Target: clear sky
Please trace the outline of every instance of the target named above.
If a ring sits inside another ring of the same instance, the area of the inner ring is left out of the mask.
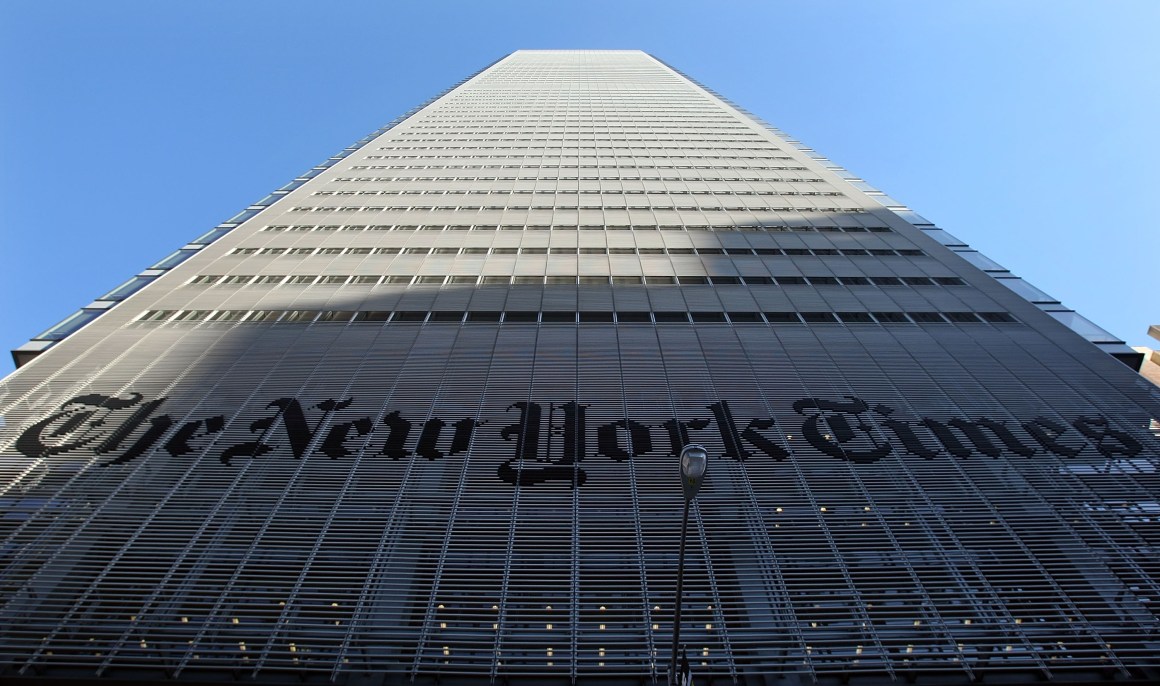
[[[1160,200],[1160,0],[1040,0],[715,2],[617,0],[448,2],[204,0],[198,2],[3,0],[0,14],[0,348],[15,347],[341,148],[515,48],[636,48],[650,52],[818,150],[1133,345],[1160,345],[1145,335],[1149,324],[1160,324],[1156,218],[1148,204]]]

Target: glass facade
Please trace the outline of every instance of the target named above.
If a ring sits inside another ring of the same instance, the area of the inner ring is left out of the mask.
[[[708,478],[691,509],[680,632],[697,683],[930,681],[1150,680],[1160,664],[1156,599],[1160,597],[1160,492],[1157,388],[984,269],[1001,268],[830,162],[648,55],[636,51],[517,51],[238,215],[224,228],[125,286],[0,384],[0,678],[374,683],[654,681],[667,678],[683,502],[677,455],[691,441],[709,450]]]

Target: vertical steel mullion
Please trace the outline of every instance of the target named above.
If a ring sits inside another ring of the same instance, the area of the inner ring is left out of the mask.
[[[516,534],[521,491],[519,484],[524,462],[520,459],[517,469],[516,483],[513,487],[512,506],[500,592],[499,605],[496,620],[497,625],[490,679],[494,682],[497,677],[501,661],[504,635],[507,631],[506,622],[512,563]],[[534,386],[537,353],[541,325],[536,324],[530,347],[532,358],[528,364],[532,372],[528,378],[528,388],[525,400],[531,403]],[[497,332],[497,344],[500,336]]]
[[[463,493],[468,484],[467,476],[471,452],[470,447],[464,457],[458,481],[447,517],[447,522],[428,597],[428,602],[419,636],[416,642],[416,650],[411,672],[412,682],[418,675],[431,625],[435,622],[434,613],[437,604],[436,599],[442,580],[442,575],[454,529],[459,506]],[[435,389],[427,420],[431,417],[440,394],[442,392],[450,365],[444,365],[439,383]],[[463,323],[456,328],[455,338],[448,347],[448,358],[453,356],[456,344],[463,335]],[[485,394],[481,394],[478,408],[482,409]],[[495,344],[493,340],[492,350],[494,354]]]

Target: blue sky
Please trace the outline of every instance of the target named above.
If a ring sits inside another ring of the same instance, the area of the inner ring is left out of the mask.
[[[843,165],[1133,345],[1158,345],[1145,331],[1160,320],[1155,221],[1160,149],[1160,2],[1033,0],[938,2],[683,2],[393,2],[205,1],[201,2],[6,0],[0,11],[0,347],[14,348],[307,168],[497,58],[518,48],[637,48],[647,50]]]

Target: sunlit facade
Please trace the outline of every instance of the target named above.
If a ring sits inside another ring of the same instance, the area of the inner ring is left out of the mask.
[[[669,656],[682,499],[676,456],[689,441],[709,448],[708,478],[691,511],[681,635],[698,683],[932,683],[1147,680],[1160,664],[1156,603],[1160,600],[1160,455],[1156,431],[1160,392],[1123,363],[1134,356],[1121,342],[866,183],[651,56],[635,51],[516,51],[289,183],[13,352],[20,368],[0,383],[0,680],[37,679],[386,683],[664,681]]]

